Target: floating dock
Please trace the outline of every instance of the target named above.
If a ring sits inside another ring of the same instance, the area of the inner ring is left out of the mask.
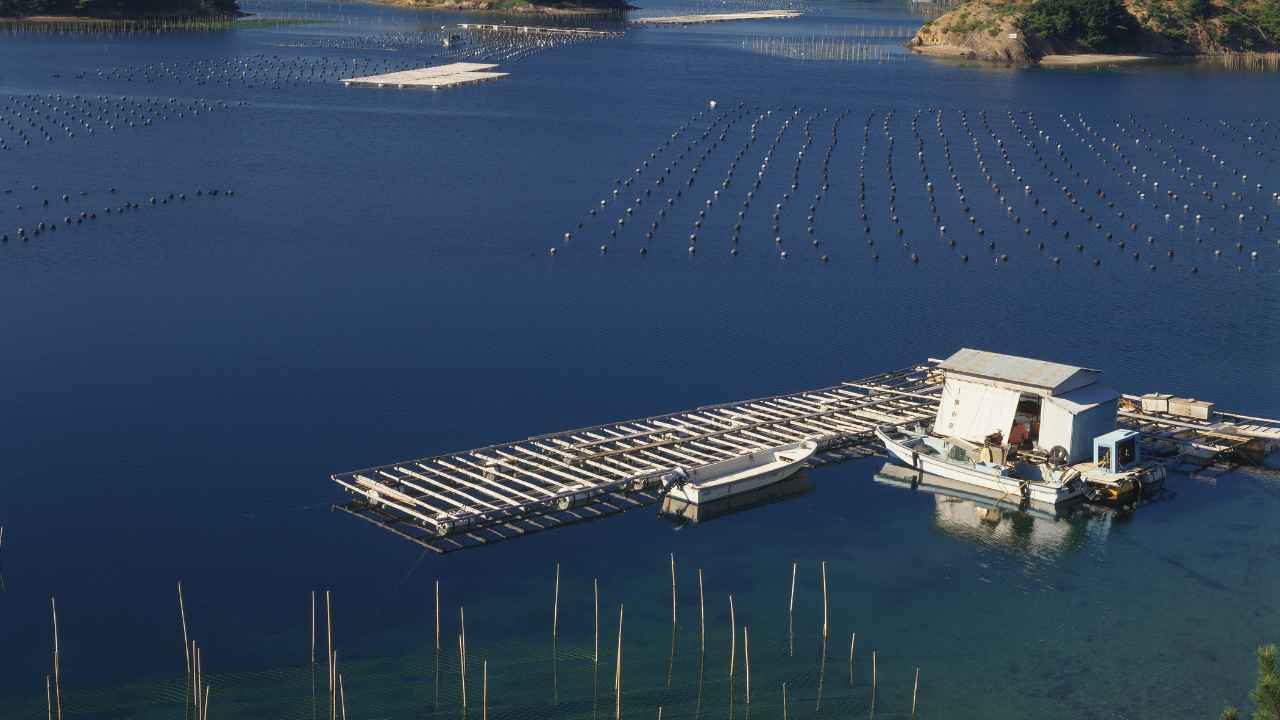
[[[489,24],[461,23],[456,26],[462,30],[475,31],[482,31],[516,33],[541,33],[557,35],[565,35],[595,37],[618,37],[624,34],[620,32],[584,28],[569,28],[538,26],[523,26],[503,24]]]
[[[630,25],[684,25],[734,21],[741,21],[775,19],[788,19],[803,16],[802,12],[786,10],[764,10],[743,12],[699,14],[653,17],[642,17],[629,20]]]
[[[527,440],[336,474],[331,479],[355,497],[340,509],[440,554],[483,545],[573,523],[596,519],[658,502],[663,484],[682,472],[768,448],[811,439],[819,445],[813,466],[884,453],[873,433],[875,426],[934,420],[943,386],[939,361],[932,359],[915,366],[815,390],[703,407],[688,411],[534,437]],[[1264,454],[1280,447],[1280,421],[1211,410],[1200,420],[1165,413],[1143,413],[1138,396],[1128,396],[1118,411],[1119,424],[1141,430],[1146,451],[1167,461],[1257,463]]]
[[[462,62],[439,66],[406,70],[379,75],[342,79],[344,85],[357,85],[383,87],[424,87],[437,88],[469,84],[505,77],[510,73],[493,71],[497,64]]]

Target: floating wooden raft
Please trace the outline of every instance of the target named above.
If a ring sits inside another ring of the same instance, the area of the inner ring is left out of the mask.
[[[333,480],[357,498],[341,509],[440,553],[606,516],[656,502],[662,485],[684,468],[697,467],[759,449],[807,438],[817,440],[826,462],[846,458],[841,448],[873,443],[872,429],[879,424],[933,419],[941,387],[930,363],[817,390],[704,407],[689,411],[535,437],[529,440],[333,475]]]
[[[786,10],[763,10],[755,11],[720,13],[709,13],[654,17],[633,18],[629,22],[636,25],[684,25],[720,22],[779,19],[788,19],[802,16],[803,12]]]
[[[486,63],[471,63],[462,62],[438,66],[399,71],[380,75],[341,79],[345,85],[358,85],[384,87],[428,87],[435,88],[479,82],[507,76],[506,72],[488,72],[498,65]]]
[[[689,411],[535,437],[527,440],[334,475],[332,479],[356,498],[340,509],[439,553],[486,544],[568,524],[597,519],[657,502],[663,484],[682,471],[760,449],[806,439],[817,440],[820,449],[811,464],[820,465],[883,452],[871,431],[878,425],[933,420],[943,384],[934,360],[916,366],[816,390],[704,407]],[[1215,411],[1209,420],[1194,420],[1162,413],[1143,413],[1133,409],[1134,396],[1126,396],[1117,416],[1119,424],[1140,430],[1148,453],[1162,453],[1168,461],[1258,463],[1265,453],[1280,447],[1280,421]]]

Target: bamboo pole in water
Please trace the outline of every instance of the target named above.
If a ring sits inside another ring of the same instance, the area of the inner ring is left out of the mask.
[[[200,720],[207,720],[207,713],[209,693],[211,686],[205,686]]]
[[[856,638],[856,632],[851,634],[851,641],[849,655],[849,686],[851,689],[854,685],[854,665]]]
[[[748,627],[744,625],[744,651],[746,682],[746,704],[750,706],[751,698],[751,678],[750,667],[749,644],[749,636]]]
[[[464,641],[460,632],[458,638],[459,663],[460,681],[461,702],[464,713],[467,707],[467,694],[466,671],[465,650]]]
[[[47,712],[47,720],[52,720],[53,715],[52,702],[51,677],[46,673],[46,690]]]
[[[729,676],[733,677],[735,672],[736,658],[736,621],[733,594],[729,594],[729,599],[731,626],[731,649],[729,667]]]
[[[439,580],[435,580],[435,650],[438,656],[441,650],[440,631],[440,601]]]
[[[60,672],[60,648],[58,626],[56,607],[56,599],[51,596],[51,604],[53,628],[53,663],[54,685],[56,700],[57,720],[62,720],[63,713],[62,708],[61,683]]]
[[[782,684],[782,709],[783,711],[782,716],[783,720],[788,720],[789,716],[787,685],[785,681]]]
[[[790,588],[790,593],[788,611],[789,617],[793,615],[794,609],[795,588],[796,584],[797,563],[793,561]]]
[[[598,579],[593,578],[593,593],[594,615],[594,635],[593,658],[593,663],[598,665],[599,661],[599,604]]]
[[[199,707],[199,678],[197,670],[198,665],[197,662],[197,645],[195,641],[191,641],[190,654],[193,669],[192,673],[191,690],[191,694],[190,698],[192,708],[197,712]]]
[[[487,712],[487,660],[485,660],[482,665],[482,720],[487,720],[488,717]]]
[[[911,715],[911,720],[915,720],[916,716],[920,669],[917,667],[915,671],[915,677],[913,687]]]
[[[703,583],[703,571],[699,567],[698,572],[699,604],[699,622],[700,654],[705,653],[705,613]]]
[[[622,654],[623,626],[624,606],[620,604],[619,611],[619,616],[617,646],[615,676],[615,720],[620,720],[621,716],[621,688]]]
[[[670,553],[671,571],[672,605],[672,622],[673,628],[677,623],[677,603],[676,580],[676,570],[674,557],[674,553]]]
[[[345,692],[343,680],[341,674],[338,674],[338,682],[342,720],[346,720],[347,718],[345,699]],[[207,717],[203,719],[207,720]]]
[[[195,714],[196,720],[201,720],[202,716],[203,698],[202,652],[201,648],[193,642],[193,657],[195,677],[195,684],[196,690],[194,698],[195,702]]]
[[[328,679],[330,714],[330,720],[336,720],[336,691],[334,679],[336,657],[333,646],[332,614],[331,591],[325,590],[328,655]]]
[[[822,571],[823,610],[823,622],[822,635],[824,642],[828,637],[828,632],[829,628],[828,621],[828,602],[827,579],[827,566],[826,561],[822,561],[821,567]]]
[[[871,701],[871,712],[874,716],[877,682],[877,653],[873,649],[872,656],[872,668]]]
[[[181,581],[177,581],[177,588],[183,637],[184,653],[186,664],[186,669],[189,676],[191,670],[191,661],[188,644],[189,639],[188,634],[188,629],[183,595]]]
[[[314,589],[310,594],[311,605],[310,606],[310,663],[314,669],[315,661],[316,629],[316,621],[315,617],[316,611],[316,600]]]
[[[558,602],[560,582],[560,564],[556,562],[555,571],[553,611],[553,627],[552,629],[553,641],[557,638],[558,628]]]

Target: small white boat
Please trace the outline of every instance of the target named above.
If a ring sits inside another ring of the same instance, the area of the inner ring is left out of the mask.
[[[762,488],[785,479],[798,472],[817,450],[817,443],[811,439],[757,451],[689,470],[670,484],[667,493],[668,497],[695,505],[715,501]]]
[[[979,446],[954,438],[935,436],[922,427],[880,426],[874,432],[891,456],[903,464],[922,471],[998,493],[1002,496],[1046,504],[1054,507],[1082,498],[1087,488],[1080,472],[1068,466],[1055,467],[1048,463],[1036,463],[991,456],[1001,449]]]

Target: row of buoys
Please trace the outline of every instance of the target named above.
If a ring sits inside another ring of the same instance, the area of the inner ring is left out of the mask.
[[[0,150],[29,145],[34,141],[52,143],[56,136],[72,139],[78,135],[93,136],[98,131],[114,131],[121,127],[150,127],[156,122],[192,117],[228,108],[225,102],[197,99],[193,100],[170,97],[166,99],[93,96],[51,94],[12,96],[0,106],[0,131],[7,130],[11,135],[0,134]]]
[[[151,206],[185,203],[189,197],[231,197],[236,195],[235,189],[199,188],[189,193],[173,191],[148,195],[145,200],[117,202],[113,199],[118,191],[112,186],[105,193],[113,198],[112,204],[101,207],[103,215],[121,215]],[[84,204],[65,210],[61,220],[41,220],[16,227],[12,237],[18,240],[27,241],[44,233],[55,233],[59,226],[70,227],[97,220],[99,210],[88,205],[89,200],[83,200]],[[62,193],[61,199],[66,207],[74,201],[92,197],[88,191],[82,191],[74,196],[70,193]],[[0,232],[0,242],[8,242],[11,236],[5,232]],[[46,199],[40,208],[47,208],[49,204]],[[4,194],[12,194],[10,189],[5,189]],[[38,186],[33,186],[33,190],[38,190]]]
[[[924,265],[932,252],[919,225],[932,222],[934,234],[961,264],[969,263],[975,250],[984,251],[995,266],[1015,266],[1030,252],[1049,268],[1065,268],[1076,262],[1103,269],[1112,250],[1133,261],[1123,267],[1153,272],[1166,263],[1198,274],[1197,252],[1153,229],[1175,205],[1198,202],[1166,177],[1158,178],[1174,195],[1153,192],[1149,185],[1159,175],[1186,176],[1188,164],[1148,138],[1143,123],[1124,119],[1104,143],[1099,128],[1076,115],[1060,115],[1057,127],[1042,126],[1034,112],[944,111],[938,108],[866,113],[852,199],[828,194],[846,162],[838,152],[841,126],[850,112],[797,108],[762,110],[720,103],[682,126],[626,179],[620,179],[584,222],[612,212],[612,220],[584,231],[605,241],[596,245],[603,255],[624,244],[646,256],[669,236],[690,256],[706,251],[704,237],[728,239],[719,251],[734,257],[746,250],[771,246],[776,258],[794,260],[805,246],[822,263],[865,242],[872,260],[879,260],[884,238],[893,237],[908,265]],[[1254,205],[1243,205],[1230,211],[1238,226],[1266,215]],[[686,235],[661,232],[676,212],[689,213]],[[752,145],[769,138],[752,173],[742,177]],[[692,192],[712,165],[725,168],[698,196]],[[1237,242],[1234,251],[1247,261],[1265,258],[1264,252]],[[1251,189],[1223,195],[1230,205],[1244,202],[1259,183],[1251,182]],[[844,224],[851,211],[861,230],[861,239]],[[764,205],[769,215],[752,215],[752,208]],[[741,205],[726,202],[733,187]],[[1074,156],[1087,150],[1083,164]]]
[[[262,53],[233,57],[175,60],[97,68],[82,77],[105,81],[149,83],[164,82],[193,85],[279,89],[419,68],[427,65],[465,61],[510,64],[545,51],[598,40],[609,36],[531,31],[443,28],[439,30],[385,33],[317,39],[293,44],[299,49],[323,48],[348,50],[380,54],[354,57],[340,57]],[[393,59],[385,55],[389,50],[398,54]]]

